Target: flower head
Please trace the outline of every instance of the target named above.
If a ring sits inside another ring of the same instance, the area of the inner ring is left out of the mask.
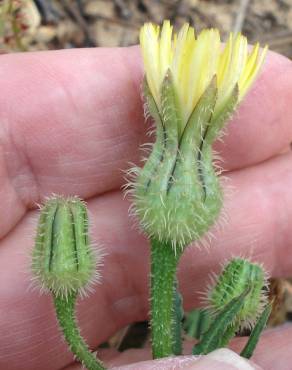
[[[223,48],[221,44],[219,31],[215,29],[205,29],[196,37],[194,29],[187,24],[183,25],[178,34],[173,33],[173,28],[168,20],[164,22],[162,27],[147,22],[142,28],[140,34],[140,41],[144,63],[147,82],[158,107],[161,107],[161,86],[168,70],[172,72],[174,86],[177,93],[182,116],[182,123],[186,123],[197,103],[213,77],[217,77],[218,98],[216,102],[214,116],[220,111],[232,93],[236,85],[238,86],[238,102],[241,101],[257,75],[265,56],[267,47],[261,53],[258,42],[249,52],[246,37],[240,34],[235,35],[231,33],[227,42]]]
[[[241,258],[234,258],[227,262],[218,278],[212,276],[212,282],[208,290],[206,300],[208,304],[210,312],[215,315],[221,310],[233,299],[239,296],[246,291],[248,291],[244,299],[244,303],[241,309],[238,313],[233,324],[236,328],[236,330],[246,328],[251,329],[254,325],[266,306],[268,301],[267,292],[267,274],[261,265],[249,261]]]
[[[76,197],[65,198],[60,196],[54,196],[46,201],[41,210],[38,227],[35,246],[32,256],[32,271],[34,276],[34,280],[41,285],[43,291],[49,290],[58,296],[67,297],[71,292],[83,294],[89,288],[91,283],[98,281],[99,275],[96,269],[97,260],[93,250],[90,245],[88,234],[88,220],[87,209],[85,203]]]
[[[221,46],[219,32],[214,29],[204,30],[196,38],[193,28],[186,24],[174,35],[169,21],[164,21],[162,28],[148,23],[143,26],[140,34],[141,46],[145,67],[144,92],[147,107],[156,124],[156,140],[143,168],[133,171],[137,175],[133,183],[134,208],[144,229],[149,236],[176,246],[184,247],[194,240],[199,240],[217,220],[222,206],[222,192],[217,173],[213,165],[212,143],[216,139],[255,78],[264,59],[265,50],[260,53],[258,43],[249,53],[246,38],[239,34],[235,37],[231,34],[225,47]]]

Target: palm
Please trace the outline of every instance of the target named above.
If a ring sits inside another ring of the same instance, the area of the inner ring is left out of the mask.
[[[80,325],[88,342],[95,347],[124,325],[147,318],[148,306],[148,247],[146,239],[133,229],[127,213],[129,204],[123,198],[120,188],[124,181],[122,170],[127,169],[129,161],[137,162],[139,157],[138,146],[146,140],[140,96],[141,64],[137,47],[128,49],[80,50],[2,56],[0,62],[1,87],[0,108],[1,127],[0,202],[2,210],[0,224],[1,245],[0,250],[0,328],[0,368],[16,369],[62,369],[73,361],[59,334],[50,298],[29,290],[29,255],[32,248],[36,214],[35,205],[51,193],[76,194],[88,200],[93,226],[93,238],[104,246],[106,254],[102,283],[91,297],[81,302],[79,308]],[[235,189],[225,202],[229,221],[223,231],[217,232],[210,253],[190,247],[183,257],[179,275],[186,308],[190,308],[198,304],[196,292],[206,287],[206,278],[209,270],[218,270],[218,262],[231,255],[243,254],[263,263],[273,276],[288,275],[292,265],[289,251],[292,241],[291,217],[292,213],[292,155],[288,149],[292,136],[292,64],[286,59],[271,53],[261,76],[229,127],[229,135],[217,147],[223,157],[230,183]],[[292,329],[287,326],[266,332],[256,353],[255,360],[266,369],[288,369],[291,362],[288,349],[292,338]],[[115,353],[104,353],[110,363],[130,362],[151,357],[143,352],[115,357]]]

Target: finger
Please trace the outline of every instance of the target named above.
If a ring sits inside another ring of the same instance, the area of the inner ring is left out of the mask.
[[[122,170],[128,167],[128,161],[137,155],[137,150],[145,128],[143,121],[143,110],[140,95],[140,89],[142,70],[137,50],[130,48],[125,49],[98,49],[20,54],[0,59],[0,77],[4,93],[0,98],[0,173],[1,183],[0,200],[1,208],[8,216],[0,221],[0,237],[12,228],[25,212],[25,208],[29,208],[45,196],[52,193],[77,194],[84,198],[107,191],[120,185],[123,177]]]
[[[273,276],[290,275],[292,263],[287,250],[292,241],[292,232],[290,224],[292,213],[292,177],[291,168],[292,154],[288,153],[258,166],[233,173],[230,181],[238,189],[226,202],[226,210],[229,216],[229,222],[212,243],[209,254],[205,250],[189,247],[184,253],[179,271],[180,287],[184,296],[185,309],[189,309],[199,304],[198,293],[206,287],[210,271],[219,271],[219,263],[234,255],[244,255],[263,263]],[[78,308],[81,327],[85,336],[91,345],[96,346],[122,327],[132,322],[146,319],[149,310],[148,301],[149,249],[146,239],[131,227],[133,222],[128,217],[128,205],[118,192],[109,193],[89,202],[95,225],[94,237],[105,246],[107,254],[102,272],[103,280],[93,296],[81,302]],[[33,242],[34,229],[28,216],[16,227],[14,232],[3,240],[0,250],[0,281],[4,282],[0,287],[0,294],[3,310],[0,320],[3,335],[0,338],[0,358],[11,369],[41,368],[51,370],[50,356],[54,357],[56,369],[70,363],[71,357],[59,335],[50,299],[27,291],[28,281],[28,274],[19,273],[20,266],[28,266],[29,251]],[[26,241],[22,235],[30,236]]]
[[[109,364],[111,370],[165,370],[211,370],[260,370],[261,368],[250,361],[244,359],[229,349],[219,349],[205,356],[184,356],[165,358],[157,360],[140,361],[145,357],[144,350],[137,350],[138,358],[136,359],[139,363],[133,363],[132,351],[125,351],[128,352],[128,364],[123,366],[117,366],[112,367],[112,364],[119,364],[119,359],[116,360]],[[81,370],[80,364],[78,364],[67,366],[65,370]]]
[[[113,367],[112,370],[134,370],[138,368],[141,370],[177,370],[181,369],[188,370],[207,370],[211,369],[218,370],[260,370],[261,368],[244,359],[235,353],[227,349],[219,349],[205,356],[200,357],[190,356],[186,356],[176,357],[152,361],[141,362],[134,364],[123,366]]]
[[[290,370],[292,358],[290,349],[292,337],[292,326],[290,323],[274,328],[266,329],[262,334],[260,340],[252,357],[252,362],[249,364],[257,369],[260,368],[267,370],[273,370],[277,369],[286,370]],[[121,366],[114,369],[130,369],[133,365],[125,366],[125,364],[132,364],[134,361],[136,366],[138,366],[137,362],[146,359],[150,357],[149,350],[141,349],[137,350],[129,350],[119,354],[116,354],[116,358],[105,362],[110,366]],[[219,360],[223,358],[229,358],[232,364],[241,364],[234,352],[225,349],[221,349],[215,351],[209,355],[209,358],[214,356],[214,354],[219,357]],[[240,353],[248,339],[245,337],[238,337],[233,340],[230,347],[236,352]],[[81,369],[79,364],[67,366],[65,370],[77,370]],[[187,363],[193,361],[194,356],[183,356],[182,362],[186,359]],[[187,343],[186,353],[190,353],[192,347],[191,343]],[[139,362],[139,366],[141,364],[154,364],[153,361],[148,361],[144,362]],[[180,363],[180,358],[173,358],[174,363]],[[212,368],[206,366],[204,369],[208,370]],[[193,365],[197,365],[196,360]],[[229,365],[227,361],[226,366]]]
[[[140,143],[145,142],[145,132],[147,125],[143,123],[142,104],[140,97],[140,87],[142,75],[142,66],[138,48],[124,48],[120,49],[91,49],[5,55],[0,58],[0,74],[3,92],[0,99],[0,138],[1,142],[0,157],[0,176],[2,180],[0,203],[3,210],[9,210],[9,216],[2,220],[0,226],[0,235],[4,235],[23,215],[26,207],[30,207],[45,196],[52,193],[77,194],[84,198],[119,187],[123,181],[122,170],[128,168],[128,161],[138,162],[139,154],[137,149]],[[289,123],[292,115],[292,107],[290,103],[292,96],[292,63],[284,57],[270,53],[261,75],[228,129],[229,134],[225,139],[225,144],[216,146],[222,153],[225,169],[239,168],[262,161],[287,147],[292,137],[292,127]]]
[[[292,356],[290,348],[291,348],[292,334],[292,324],[290,323],[274,328],[266,329],[261,336],[253,356],[250,365],[255,367],[258,366],[263,369],[268,370],[273,370],[277,369],[286,370],[291,370],[291,366]],[[109,364],[122,364],[131,363],[134,361],[138,361],[140,355],[140,359],[149,357],[150,354],[140,349],[140,353],[131,350],[120,354],[121,358],[117,357],[116,359],[109,362]],[[214,355],[219,358],[226,359],[227,357],[226,366],[228,365],[228,360],[230,359],[231,364],[240,364],[238,357],[234,352],[224,349],[214,351],[208,356],[214,359]],[[247,337],[237,337],[231,343],[231,349],[237,353],[240,353],[247,341]],[[187,345],[186,351],[190,353],[192,345]],[[202,369],[213,369],[213,367],[206,367]],[[245,363],[241,366],[247,366]]]
[[[290,345],[292,338],[292,326],[290,323],[274,328],[266,329],[262,334],[253,356],[250,365],[255,367],[258,366],[266,370],[273,370],[277,369],[286,370],[291,370],[291,362],[292,358],[290,349]],[[105,354],[107,350],[103,350],[103,357],[106,363],[110,366],[120,366],[119,369],[128,369],[125,365],[134,363],[137,367],[137,362],[150,358],[149,350],[143,349],[138,349],[134,350],[130,350],[120,353],[116,353],[116,358],[109,359]],[[247,341],[247,337],[238,337],[232,340],[230,347],[234,351],[239,354]],[[232,363],[241,363],[237,361],[238,357],[231,351],[224,349],[214,351],[214,352],[208,356],[212,356],[215,354],[219,355],[219,359],[226,356],[230,358]],[[64,370],[79,370],[80,368],[79,364],[70,365]],[[190,353],[192,348],[192,343],[186,343],[185,353]],[[189,356],[185,356],[181,359],[187,359],[187,361],[192,361],[193,357]],[[181,358],[173,358],[174,362],[179,362]],[[145,364],[154,364],[153,361],[148,360]],[[135,365],[128,365],[129,369]],[[205,369],[209,369],[212,367],[205,367]],[[138,364],[144,364],[142,361]],[[195,361],[193,365],[197,365]]]
[[[0,319],[1,334],[0,339],[0,366],[7,367],[12,370],[26,370],[33,369],[54,370],[62,368],[73,360],[73,356],[69,351],[59,331],[55,316],[52,299],[47,296],[40,296],[38,291],[30,290],[30,254],[35,232],[35,226],[31,219],[36,219],[34,210],[18,224],[13,233],[7,235],[1,244],[0,253],[0,305],[1,312]],[[105,262],[109,270],[102,270],[102,284],[96,287],[96,292],[88,298],[80,301],[77,308],[79,321],[82,328],[82,333],[93,349],[98,344],[108,339],[109,333],[115,333],[119,328],[123,327],[125,322],[140,321],[147,317],[148,283],[147,273],[149,262],[146,257],[148,249],[144,239],[144,252],[142,247],[137,256],[137,249],[130,249],[125,245],[112,254],[111,249],[118,240],[113,241],[113,245],[106,248],[106,258]],[[97,225],[99,237],[94,239],[106,240],[103,237],[112,232],[114,226],[116,231],[121,230],[121,243],[123,243],[125,223],[128,219],[127,230],[131,229],[131,223],[127,216],[127,207],[121,207],[119,215],[123,217],[114,225],[109,223],[108,214],[100,220],[104,225]],[[99,205],[95,200],[91,202],[91,213],[97,218],[99,211],[110,204],[101,197]],[[134,232],[129,240],[132,245],[140,244],[142,238]],[[91,325],[98,318],[103,324]],[[114,199],[121,201],[120,195],[115,195]],[[133,272],[131,279],[128,274],[129,270]],[[138,263],[139,269],[132,267]],[[50,361],[54,357],[54,364]]]

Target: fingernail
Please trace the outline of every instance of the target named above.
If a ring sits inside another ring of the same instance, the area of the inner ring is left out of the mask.
[[[187,367],[186,370],[202,370],[206,369],[219,370],[262,370],[259,366],[254,364],[251,362],[241,357],[234,352],[228,349],[218,349],[207,355],[202,357],[197,361],[190,366]]]

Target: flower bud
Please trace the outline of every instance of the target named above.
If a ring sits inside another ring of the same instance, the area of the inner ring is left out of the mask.
[[[239,311],[232,324],[237,330],[246,328],[250,329],[253,327],[265,308],[268,300],[267,295],[267,277],[265,272],[259,264],[249,262],[247,259],[235,258],[228,262],[219,276],[214,281],[207,294],[207,301],[210,311],[215,314],[220,311],[232,300],[246,292],[243,305],[240,311]]]
[[[86,204],[76,197],[65,198],[57,196],[46,201],[45,205],[41,209],[35,245],[32,257],[32,271],[35,278],[41,285],[44,290],[48,290],[52,292],[56,295],[66,296],[70,293],[81,291],[81,294],[92,280],[97,278],[95,270],[96,264],[94,254],[89,244],[88,231],[88,218]]]

